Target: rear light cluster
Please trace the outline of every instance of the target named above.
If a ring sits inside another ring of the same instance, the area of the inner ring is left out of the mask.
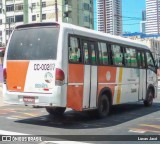
[[[3,70],[3,82],[6,83],[7,76],[7,72],[5,67]]]
[[[63,71],[64,70],[62,70],[58,68],[56,68],[56,72],[55,81],[55,85],[60,86],[62,86],[64,83],[65,75]]]

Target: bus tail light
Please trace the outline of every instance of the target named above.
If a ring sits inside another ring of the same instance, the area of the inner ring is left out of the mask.
[[[63,70],[62,70],[58,68],[56,68],[56,72],[55,81],[55,85],[60,86],[62,86],[65,78],[65,74],[64,74]]]
[[[3,70],[3,82],[6,83],[7,76],[7,72],[5,67]]]

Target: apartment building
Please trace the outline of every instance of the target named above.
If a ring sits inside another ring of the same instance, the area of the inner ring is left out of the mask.
[[[49,22],[54,21],[70,23],[84,27],[92,29],[94,28],[94,24],[93,19],[94,21],[93,14],[93,0],[1,0],[2,1],[2,5],[0,8],[0,22],[2,30],[2,42],[5,43],[8,39],[10,35],[12,30],[16,25],[29,23],[42,22]],[[2,20],[2,25],[1,23]]]
[[[109,33],[115,35],[121,35],[122,33],[122,1],[120,0],[97,0],[97,19],[98,23],[97,28],[98,26],[98,31]]]
[[[160,34],[160,1],[158,0],[146,0],[146,34]]]

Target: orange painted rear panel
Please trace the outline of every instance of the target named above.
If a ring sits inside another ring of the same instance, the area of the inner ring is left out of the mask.
[[[79,87],[73,86],[68,86],[67,91],[68,91],[67,94],[67,107],[71,108],[78,111],[82,111],[83,101],[83,86],[77,86]]]
[[[69,64],[68,75],[68,83],[73,85],[68,85],[67,92],[67,107],[69,107],[76,110],[81,111],[83,108],[83,88],[84,88],[82,84],[85,82],[84,81],[84,65],[74,64]],[[81,85],[79,85],[78,84],[79,83],[81,83]],[[77,85],[79,86],[76,86],[76,82],[77,84]]]
[[[27,72],[29,63],[29,61],[7,61],[7,69],[6,67],[7,73],[7,86],[8,90],[15,91],[15,90],[21,92],[25,91],[24,90],[25,83],[26,79]],[[14,88],[16,87],[20,87],[20,89]]]
[[[68,83],[83,83],[84,81],[84,65],[76,64],[69,64],[68,77]]]

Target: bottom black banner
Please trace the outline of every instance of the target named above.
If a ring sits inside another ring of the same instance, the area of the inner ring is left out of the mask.
[[[160,135],[1,135],[0,137],[0,141],[4,141],[8,142],[9,141],[28,141],[32,142],[45,141],[160,141]]]

